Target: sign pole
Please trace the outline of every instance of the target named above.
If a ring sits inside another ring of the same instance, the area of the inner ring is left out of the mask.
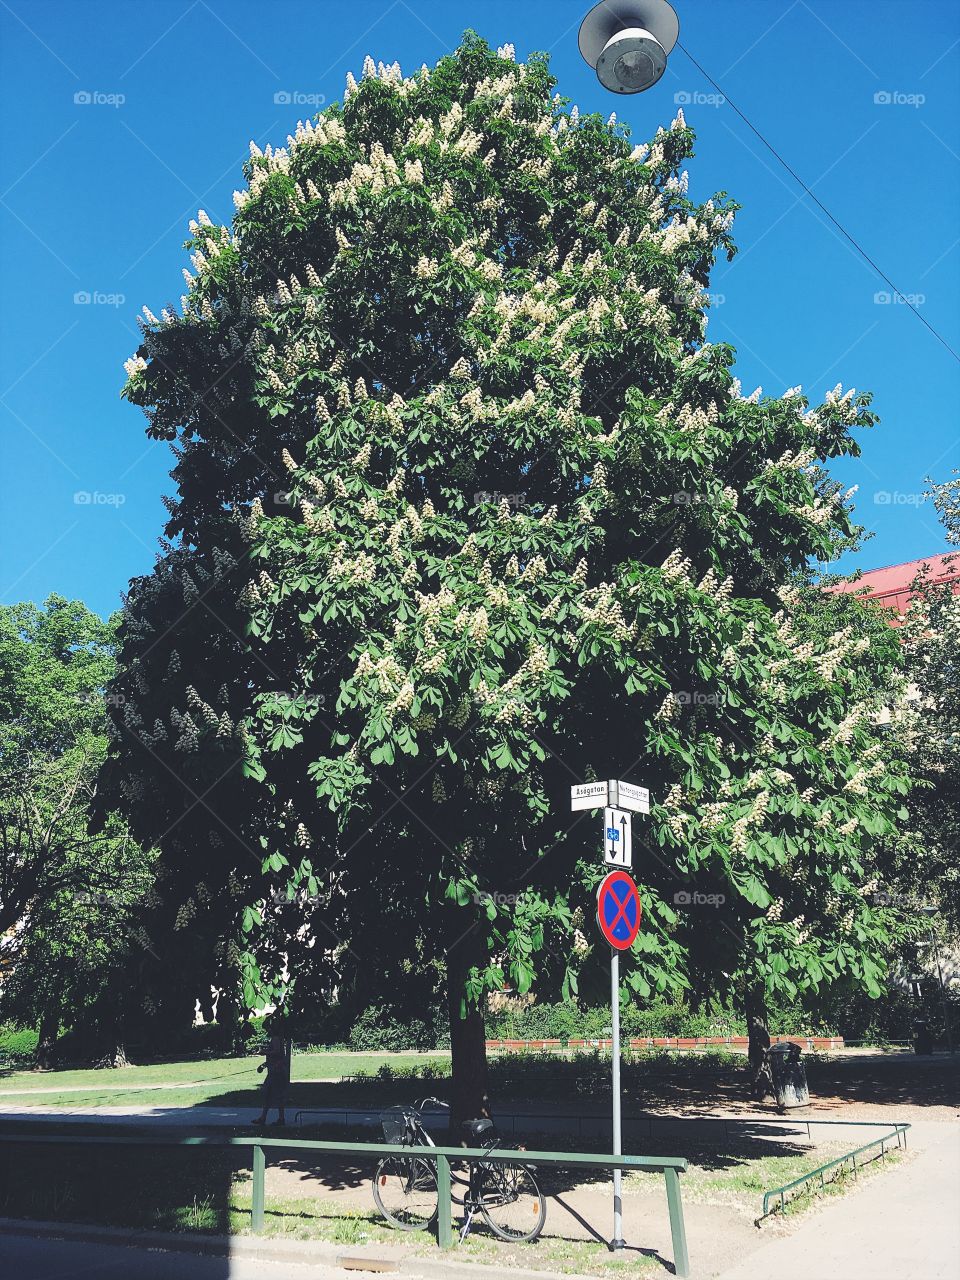
[[[607,780],[577,784],[571,787],[571,807],[572,811],[604,809],[603,836],[603,854],[605,865],[617,868],[606,875],[598,888],[597,901],[597,917],[600,931],[611,948],[611,1042],[613,1155],[622,1156],[620,1067],[619,951],[633,946],[641,924],[642,908],[636,885],[624,868],[632,867],[632,813],[650,813],[649,789],[619,780]],[[614,1232],[610,1247],[614,1252],[625,1249],[622,1227],[622,1171],[616,1167],[613,1171],[614,1210]]]
[[[612,1040],[612,1095],[613,1155],[622,1155],[621,1126],[619,979],[619,950],[611,947],[611,1018]],[[622,1171],[617,1167],[613,1172],[614,1206],[614,1236],[610,1246],[614,1250],[622,1250],[625,1246],[622,1229]]]

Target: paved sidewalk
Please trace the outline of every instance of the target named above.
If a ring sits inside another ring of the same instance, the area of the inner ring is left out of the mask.
[[[918,1157],[889,1176],[880,1176],[841,1199],[825,1203],[789,1235],[775,1239],[720,1275],[716,1280],[956,1280],[960,1272],[960,1126],[919,1122],[911,1129],[911,1145],[919,1149]]]
[[[252,1126],[251,1121],[257,1113],[253,1106],[240,1109],[200,1106],[193,1107],[157,1106],[121,1106],[87,1107],[81,1105],[52,1107],[43,1104],[36,1106],[0,1107],[0,1123],[11,1121],[85,1122],[95,1124],[144,1124],[169,1126],[179,1128],[215,1128]]]

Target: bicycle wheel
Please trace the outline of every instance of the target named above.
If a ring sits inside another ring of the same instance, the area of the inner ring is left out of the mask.
[[[421,1230],[429,1228],[438,1213],[438,1191],[436,1174],[429,1161],[394,1156],[385,1158],[378,1165],[373,1181],[373,1195],[378,1210],[393,1225],[404,1230]]]
[[[533,1241],[539,1236],[545,1223],[546,1206],[539,1187],[530,1169],[522,1164],[498,1163],[485,1166],[481,1178],[478,1199],[482,1214],[490,1229],[500,1238],[510,1241]]]

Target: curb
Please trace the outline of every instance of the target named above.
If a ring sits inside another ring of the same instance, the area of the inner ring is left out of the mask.
[[[569,1275],[551,1271],[526,1269],[507,1264],[483,1263],[456,1260],[438,1249],[431,1255],[417,1255],[393,1250],[388,1246],[368,1246],[370,1252],[345,1250],[343,1246],[323,1241],[294,1241],[272,1240],[268,1237],[190,1235],[85,1224],[64,1223],[39,1220],[0,1218],[0,1234],[44,1237],[76,1242],[285,1263],[324,1264],[360,1274],[381,1273],[428,1277],[433,1280],[476,1280],[508,1271],[512,1280],[569,1280]]]

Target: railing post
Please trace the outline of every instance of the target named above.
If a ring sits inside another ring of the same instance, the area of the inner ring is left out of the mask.
[[[665,1167],[664,1171],[674,1259],[675,1274],[679,1277],[689,1277],[689,1261],[679,1177],[676,1168]]]
[[[264,1226],[265,1188],[265,1160],[264,1149],[259,1145],[253,1145],[253,1156],[252,1199],[251,1228],[254,1233],[262,1233]]]
[[[448,1157],[439,1153],[436,1158],[438,1197],[437,1227],[438,1231],[438,1244],[441,1249],[450,1249],[453,1244],[452,1221],[452,1195],[450,1163]]]

